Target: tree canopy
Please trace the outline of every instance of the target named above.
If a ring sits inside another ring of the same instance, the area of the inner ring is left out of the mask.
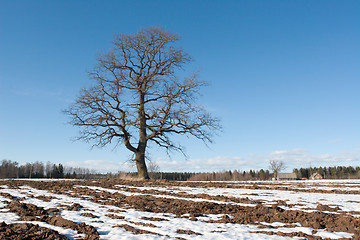
[[[213,133],[220,128],[219,120],[215,118],[202,107],[196,103],[200,88],[206,85],[205,81],[200,81],[196,72],[184,78],[177,77],[177,70],[182,70],[186,64],[191,63],[191,57],[181,48],[177,47],[175,43],[180,39],[178,35],[170,32],[160,27],[149,27],[141,30],[134,34],[121,34],[115,37],[112,50],[98,58],[96,66],[89,76],[96,82],[93,86],[81,90],[79,95],[71,107],[64,112],[71,117],[71,124],[81,128],[79,139],[93,142],[94,146],[102,147],[113,142],[124,145],[127,149],[133,153],[137,168],[139,177],[148,178],[145,155],[149,141],[168,150],[183,151],[183,146],[173,141],[172,136],[178,134],[190,135],[207,142],[212,142]]]

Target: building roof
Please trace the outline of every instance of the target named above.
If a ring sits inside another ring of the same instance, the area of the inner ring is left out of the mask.
[[[312,174],[310,178],[312,178],[318,176],[322,177],[322,175],[320,173],[316,172]]]
[[[296,179],[297,177],[298,176],[294,173],[278,173],[278,178],[292,179]]]

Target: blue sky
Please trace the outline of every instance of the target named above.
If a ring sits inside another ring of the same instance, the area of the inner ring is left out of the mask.
[[[295,167],[346,165],[360,166],[360,1],[275,1],[193,1],[80,1],[8,1],[0,0],[0,159],[9,159],[23,163],[37,161],[63,163],[67,165],[94,168],[100,171],[115,171],[132,169],[126,161],[132,156],[126,149],[112,146],[91,150],[88,143],[71,141],[77,136],[78,129],[67,124],[69,119],[61,111],[69,106],[83,86],[92,85],[87,73],[96,64],[96,55],[108,51],[116,33],[133,33],[144,27],[153,26],[163,26],[183,37],[178,43],[194,58],[194,62],[185,69],[187,73],[201,69],[200,77],[211,85],[203,90],[203,97],[199,100],[210,112],[221,118],[224,130],[209,148],[196,139],[178,138],[186,148],[188,160],[176,153],[170,158],[156,147],[150,149],[150,157],[165,171],[210,171],[234,169],[242,170],[267,168],[269,159],[279,159],[285,162],[289,171]]]

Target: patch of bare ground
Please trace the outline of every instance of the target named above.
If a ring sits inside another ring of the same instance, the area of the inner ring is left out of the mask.
[[[320,212],[313,212],[309,213],[300,211],[285,211],[277,206],[267,207],[260,205],[253,209],[249,208],[245,208],[241,211],[231,213],[231,217],[225,215],[220,219],[215,221],[213,220],[208,222],[228,223],[253,224],[257,221],[262,222],[280,222],[288,224],[293,223],[300,223],[304,227],[308,227],[316,229],[325,229],[332,232],[345,232],[354,233],[359,232],[360,226],[359,219],[348,215],[342,214],[332,214]]]
[[[179,229],[175,232],[179,234],[196,235],[203,235],[203,234],[195,232],[191,230],[190,230]]]
[[[157,226],[151,223],[136,222],[132,221],[126,221],[128,222],[136,225],[148,227],[153,227],[153,228],[157,227]]]
[[[57,232],[57,231],[35,225],[28,223],[19,223],[7,224],[1,221],[0,226],[0,239],[13,240],[26,239],[37,240],[41,240],[45,239],[50,240],[66,240],[69,239]]]
[[[51,196],[44,196],[40,195],[38,196],[32,195],[28,195],[28,197],[33,198],[34,198],[47,202],[49,202],[53,199],[55,198]]]
[[[219,195],[215,196],[206,194],[191,194],[184,192],[180,192],[176,193],[168,191],[150,190],[142,190],[134,188],[130,188],[122,187],[121,190],[128,192],[145,194],[152,195],[164,195],[177,197],[182,198],[199,198],[208,200],[212,200],[226,202],[240,203],[251,204],[257,204],[261,202],[260,200],[251,200],[247,197],[241,198],[222,196],[224,195]]]
[[[65,210],[74,211],[78,211],[82,209],[83,207],[83,206],[77,203],[75,203],[70,206],[68,206],[64,208]]]
[[[259,223],[258,228],[269,228],[274,229],[287,227],[285,228],[291,228],[298,227],[298,225],[294,224],[286,224],[282,226],[274,226],[268,225],[260,224]]]
[[[220,204],[208,202],[196,202],[178,199],[157,198],[151,195],[129,196],[110,194],[103,192],[89,192],[86,190],[88,194],[94,195],[99,194],[102,200],[108,197],[114,198],[108,203],[120,206],[123,204],[139,210],[160,213],[171,213],[179,217],[187,214],[194,221],[196,217],[208,214],[224,214],[222,219],[208,222],[243,224],[258,224],[258,222],[279,222],[291,224],[300,222],[304,227],[310,227],[316,229],[326,229],[327,231],[342,232],[347,232],[354,233],[358,231],[360,225],[359,220],[351,216],[343,214],[337,214],[325,213],[322,211],[337,210],[330,207],[319,206],[319,212],[315,212],[309,213],[300,211],[290,210],[286,211],[276,205],[269,207],[259,204],[255,207],[246,207],[228,204]],[[280,201],[279,204],[284,205],[285,203]],[[225,214],[232,215],[230,217]]]
[[[253,231],[250,233],[257,233],[269,235],[275,235],[287,237],[299,237],[304,238],[308,240],[322,240],[324,239],[318,236],[315,236],[311,235],[301,232],[295,232],[287,233],[279,231],[276,232],[272,231]],[[316,232],[317,231],[313,232],[316,233]]]
[[[136,228],[131,226],[127,224],[120,224],[122,225],[118,225],[115,227],[120,227],[125,229],[125,230],[133,233],[134,234],[151,234],[163,236],[161,234],[145,230]]]
[[[290,185],[273,182],[260,183],[244,182],[240,183],[218,182],[183,182],[162,180],[148,181],[127,181],[115,179],[111,179],[106,181],[106,185],[104,185],[103,181],[92,182],[92,185],[97,186],[103,185],[105,187],[109,187],[113,188],[114,185],[127,185],[139,187],[153,186],[172,187],[176,187],[178,186],[183,187],[212,188],[210,187],[219,188],[238,188],[247,189],[270,190],[280,190],[287,191],[306,192],[329,193],[352,194],[360,194],[360,190],[341,190],[345,186],[342,184],[334,184],[327,186],[330,187],[339,188],[327,190],[319,188],[309,188],[305,186],[301,190],[299,184]],[[351,185],[353,186],[360,187],[360,183],[359,185]]]
[[[65,228],[69,228],[74,230],[80,233],[82,233],[86,235],[85,239],[88,240],[96,240],[100,239],[100,237],[98,231],[92,226],[88,225],[84,223],[78,223],[65,219],[60,216],[57,216],[53,217],[47,217],[46,222],[52,225],[59,226]]]
[[[224,216],[217,220],[211,220],[207,222],[215,223],[252,224],[259,225],[259,222],[281,222],[288,225],[299,223],[304,227],[309,227],[315,229],[322,229],[332,232],[343,232],[354,233],[354,239],[359,239],[360,223],[359,219],[341,212],[334,214],[326,211],[332,212],[339,209],[321,205],[317,206],[319,211],[309,212],[305,212],[298,210],[285,210],[279,207],[279,205],[286,205],[286,201],[279,201],[270,207],[264,205],[259,203],[254,207],[229,204],[224,202],[229,201],[233,202],[236,200],[215,195],[214,199],[218,200],[222,199],[223,204],[201,201],[194,201],[183,199],[166,198],[153,196],[153,194],[159,193],[173,196],[167,192],[158,192],[150,190],[147,195],[126,196],[119,193],[111,193],[104,191],[94,190],[87,188],[74,187],[74,185],[93,186],[116,189],[115,185],[152,186],[179,186],[202,187],[227,187],[232,188],[234,184],[216,183],[184,183],[163,181],[155,182],[148,181],[125,182],[121,180],[117,181],[113,180],[103,181],[89,181],[73,182],[67,181],[54,183],[50,182],[22,182],[10,183],[15,187],[19,185],[27,185],[35,188],[49,191],[55,193],[66,194],[72,196],[76,196],[85,195],[94,197],[86,200],[106,205],[111,205],[123,208],[130,208],[137,209],[141,211],[158,213],[173,214],[177,217],[189,217],[193,220],[200,216],[211,214],[221,214]],[[193,198],[207,198],[210,196],[204,195],[187,195]],[[266,188],[265,186],[253,185],[245,188],[252,188],[261,189]],[[136,190],[130,190],[126,187],[126,191],[138,191]],[[295,236],[303,235],[303,233],[299,233]],[[281,187],[273,187],[277,189]]]
[[[112,212],[116,213],[127,212],[124,210],[112,209],[108,209],[108,212]]]
[[[9,205],[6,207],[10,209],[10,211],[16,213],[19,217],[20,215],[20,220],[27,221],[37,220],[41,217],[50,215],[58,215],[60,211],[56,208],[54,208],[46,210],[33,204],[23,203],[16,199],[13,199]]]
[[[164,199],[152,198],[149,196],[133,196],[124,198],[136,208],[143,211],[172,213],[180,217],[185,214],[193,214],[197,216],[201,216],[205,214],[229,214],[233,217],[225,217],[219,220],[210,222],[232,223],[243,224],[255,224],[258,222],[270,222],[295,223],[300,222],[305,227],[311,227],[317,229],[326,229],[330,231],[349,232],[353,233],[359,230],[360,224],[359,219],[343,214],[333,214],[321,212],[315,212],[309,213],[300,211],[290,210],[286,211],[276,205],[269,207],[259,204],[255,207],[247,207],[228,204],[221,204],[205,202],[194,202],[176,199]]]
[[[141,217],[140,219],[144,220],[153,221],[169,221],[169,220],[164,218],[150,217]]]
[[[87,212],[86,213],[82,213],[81,216],[93,218],[97,218],[99,217],[91,213]]]
[[[60,216],[48,216],[51,215],[55,215],[59,213],[59,209],[50,209],[46,210],[33,204],[23,203],[17,200],[18,199],[13,199],[11,203],[7,206],[10,210],[10,211],[15,213],[22,218],[19,220],[28,221],[42,221],[52,225],[61,227],[65,228],[69,228],[86,235],[85,239],[90,240],[99,240],[99,234],[93,226],[87,225],[84,223],[78,223],[65,219]]]
[[[107,214],[106,216],[113,219],[123,219],[126,217],[118,215],[114,214]]]
[[[351,211],[347,213],[354,215],[359,215],[360,217],[360,211]]]
[[[301,192],[324,193],[354,194],[360,194],[360,190],[341,190],[345,186],[342,184],[335,184],[327,186],[330,187],[339,188],[327,190],[319,188],[310,188],[303,186],[300,190],[301,184],[289,185],[274,182],[258,183],[240,183],[218,182],[183,182],[162,180],[146,181],[142,181],[136,180],[136,181],[117,179],[103,179],[101,180],[97,180],[61,181],[52,182],[24,181],[17,180],[17,181],[0,181],[1,184],[10,186],[12,188],[21,185],[30,185],[35,186],[40,189],[42,184],[50,185],[54,187],[54,192],[57,193],[62,194],[62,192],[55,189],[60,189],[64,186],[82,185],[95,186],[99,186],[107,188],[116,188],[115,185],[125,185],[139,187],[152,187],[156,186],[165,187],[185,187],[208,188],[236,188],[247,189],[270,190],[277,190]],[[360,187],[360,184],[353,186]]]
[[[316,210],[322,211],[337,212],[342,210],[337,206],[335,207],[326,206],[328,205],[318,204],[316,208]]]

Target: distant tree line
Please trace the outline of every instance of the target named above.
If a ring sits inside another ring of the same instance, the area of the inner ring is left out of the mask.
[[[360,167],[347,166],[335,166],[333,167],[316,167],[302,168],[298,169],[296,168],[292,171],[297,174],[298,178],[305,178],[309,179],[312,174],[317,172],[323,176],[323,178],[328,179],[356,179],[360,178]]]
[[[201,173],[183,172],[151,172],[151,179],[162,179],[180,181],[237,181],[260,180],[271,180],[274,174],[268,170],[261,169],[257,170],[242,171],[238,170],[228,171],[206,172]],[[335,167],[316,167],[302,168],[298,169],[296,168],[292,171],[297,174],[298,179],[305,178],[309,179],[312,174],[316,172],[322,175],[326,179],[360,179],[360,167],[344,166],[337,166]],[[137,173],[125,173],[129,176],[135,177]]]
[[[73,167],[64,166],[60,163],[56,164],[49,162],[45,164],[41,162],[27,163],[20,166],[18,162],[9,160],[2,160],[0,167],[0,179],[9,178],[69,178],[74,179],[111,178],[118,178],[129,179],[136,178],[137,174],[136,172],[129,172],[107,173],[103,174],[87,168]],[[150,177],[153,179],[161,179],[177,181],[236,181],[259,180],[269,180],[272,178],[272,174],[267,170],[262,169],[258,170],[243,171],[237,170],[230,171],[206,172],[201,173],[189,172],[161,172],[159,167],[155,165],[154,167],[150,167]],[[344,166],[338,166],[334,167],[314,167],[295,169],[293,171],[299,179],[304,178],[309,179],[312,174],[316,172],[320,174],[326,179],[360,179],[360,167]]]
[[[270,174],[268,170],[266,171],[262,170],[258,171],[254,171],[252,170],[248,172],[244,171],[242,172],[236,171],[231,171],[211,172],[207,173],[185,172],[149,172],[150,178],[154,180],[160,180],[160,179],[172,181],[232,181],[255,180],[270,180]],[[130,179],[128,180],[134,179],[138,176],[136,172],[119,172],[117,173],[110,173],[104,174],[104,178],[113,178]]]
[[[267,180],[271,179],[271,175],[269,170],[264,170],[262,169],[258,171],[253,170],[247,171],[240,171],[236,170],[232,171],[207,172],[203,173],[187,172],[150,172],[151,179],[160,179],[176,181],[235,181],[258,180]],[[135,178],[138,174],[135,172],[121,172],[114,174],[108,173],[106,178],[117,178],[128,179]]]
[[[196,174],[197,173],[185,172],[160,172],[156,173],[152,173],[151,176],[153,176],[154,179],[163,179],[177,181],[186,181],[190,178]]]
[[[257,180],[267,180],[271,179],[270,173],[269,170],[265,170],[261,169],[261,170],[240,171],[236,170],[232,171],[223,171],[207,173],[197,173],[191,176],[188,180],[191,181],[236,181]]]
[[[100,177],[94,170],[90,170],[86,168],[75,167],[68,167],[61,164],[56,164],[49,162],[45,164],[41,162],[37,161],[33,163],[27,163],[23,165],[19,165],[19,163],[15,161],[7,160],[2,160],[0,167],[0,178],[4,179],[5,178],[89,178]]]
[[[158,171],[160,172],[149,172],[149,175],[151,179],[156,180],[165,179],[163,180],[178,181],[187,181],[189,178],[198,173],[184,172],[162,172]],[[121,171],[117,173],[110,173],[104,174],[104,178],[116,178],[127,179],[129,180],[137,178],[137,172],[125,172]]]
[[[0,167],[0,179],[9,178],[69,178],[74,179],[79,178],[79,179],[102,178],[118,178],[129,179],[136,178],[137,174],[136,172],[122,172],[101,174],[87,168],[73,167],[67,167],[60,163],[56,164],[49,162],[45,164],[41,162],[27,163],[20,166],[18,162],[9,160],[2,160]],[[269,170],[264,170],[262,169],[258,171],[253,170],[247,171],[237,171],[239,170],[200,173],[190,172],[161,172],[157,166],[155,166],[150,168],[150,177],[153,179],[162,179],[176,181],[234,181],[257,180],[268,180],[272,178]]]

